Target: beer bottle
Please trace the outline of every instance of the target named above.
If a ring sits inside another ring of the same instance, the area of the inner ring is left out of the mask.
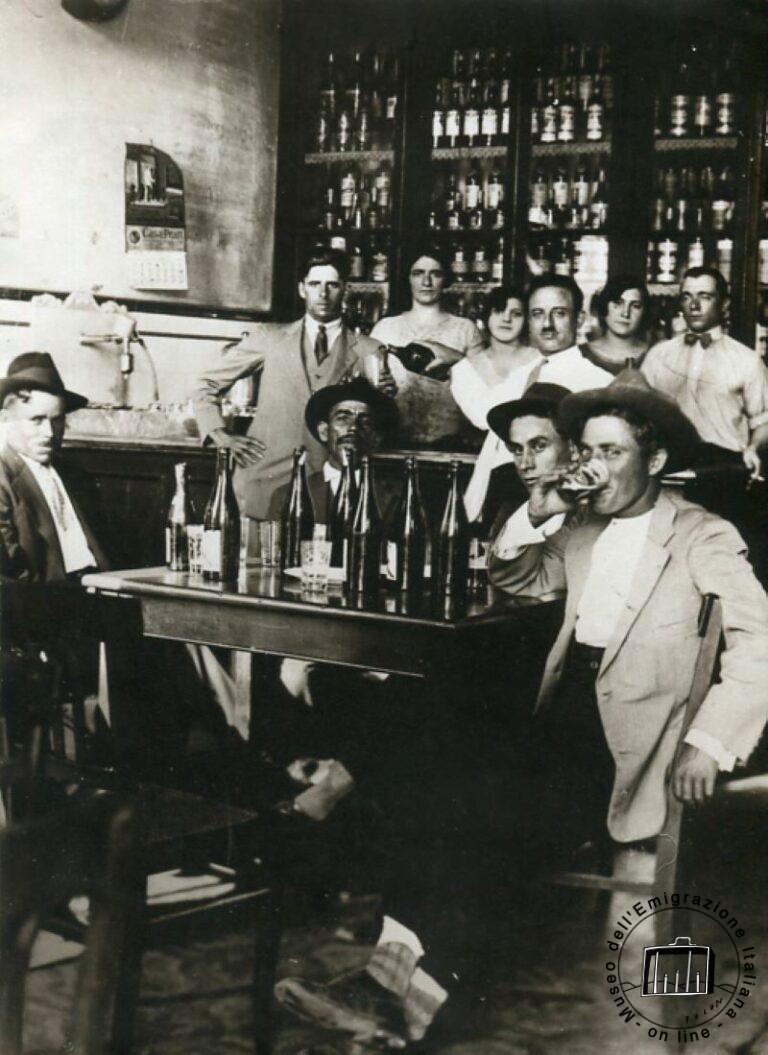
[[[440,595],[451,594],[457,596],[465,595],[468,583],[469,541],[469,526],[463,500],[459,487],[459,461],[454,459],[451,463],[451,480],[437,544],[437,565],[435,577],[435,590]]]
[[[398,591],[412,593],[420,591],[423,586],[427,553],[427,539],[428,535],[427,520],[419,492],[417,461],[412,456],[405,459],[404,476],[404,489],[391,524],[387,546],[387,578],[394,582]]]
[[[203,523],[202,560],[204,580],[215,582],[227,582],[236,578],[238,569],[240,542],[240,521],[238,505],[233,491],[230,453],[227,448],[218,448],[217,453],[217,477],[212,493],[206,508]]]
[[[333,500],[329,519],[330,537],[332,543],[331,566],[346,568],[348,537],[351,530],[358,495],[351,452],[346,448],[341,448],[340,455],[342,462],[341,479]]]
[[[374,593],[378,587],[381,565],[381,552],[382,530],[381,519],[374,491],[370,458],[366,455],[361,460],[361,486],[349,536],[347,573],[346,580],[348,587],[353,594]]]
[[[187,464],[183,462],[174,464],[175,486],[174,494],[170,506],[166,527],[166,563],[171,571],[183,571],[188,569],[187,525],[190,521],[190,514],[186,483]]]
[[[282,569],[299,567],[301,563],[301,541],[312,541],[315,521],[314,510],[306,479],[306,451],[302,446],[293,451],[293,467],[290,487],[282,510]]]

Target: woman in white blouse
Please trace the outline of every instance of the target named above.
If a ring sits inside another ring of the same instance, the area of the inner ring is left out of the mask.
[[[478,428],[486,430],[486,436],[465,495],[465,504],[470,521],[481,515],[491,472],[494,468],[512,460],[506,448],[494,433],[488,431],[487,412],[499,403],[519,398],[526,387],[529,376],[541,357],[536,350],[528,346],[525,340],[525,299],[523,293],[513,288],[502,286],[493,290],[487,301],[487,320],[488,346],[471,360],[466,359],[455,365],[451,373],[451,391],[456,402],[466,417]]]
[[[402,428],[409,441],[432,443],[460,432],[463,424],[445,380],[447,368],[465,357],[474,358],[483,348],[482,334],[471,320],[451,314],[442,305],[443,292],[451,282],[450,270],[441,248],[428,242],[415,249],[408,277],[412,301],[410,309],[396,316],[381,318],[370,335],[390,347],[401,351],[408,362],[408,345],[418,345],[436,357],[418,373],[408,370],[394,354],[389,357],[389,366],[398,389],[396,398],[400,408]]]

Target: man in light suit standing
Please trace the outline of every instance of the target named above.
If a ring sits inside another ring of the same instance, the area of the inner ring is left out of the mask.
[[[370,338],[350,332],[341,319],[348,263],[344,253],[319,247],[308,256],[298,288],[307,310],[303,318],[288,324],[264,323],[256,325],[235,348],[226,352],[220,363],[201,377],[193,396],[197,420],[203,442],[230,448],[237,466],[233,483],[242,514],[258,518],[266,518],[272,493],[290,479],[293,448],[305,446],[308,454],[307,465],[310,473],[320,470],[327,456],[324,447],[305,425],[304,411],[309,395],[348,376],[362,374],[364,357],[375,356],[382,345]],[[221,413],[221,398],[239,378],[259,373],[258,409],[246,436],[234,435],[227,427]],[[378,387],[394,395],[395,386],[389,371],[378,371]]]

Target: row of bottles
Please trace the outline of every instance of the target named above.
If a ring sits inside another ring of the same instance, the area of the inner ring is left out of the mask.
[[[576,142],[600,142],[607,136],[613,101],[613,78],[609,69],[610,59],[608,46],[571,43],[561,45],[559,62],[549,53],[540,57],[537,66],[531,115],[531,138],[534,143],[551,144],[568,144]]]
[[[529,229],[551,229],[604,231],[608,223],[608,189],[605,164],[596,158],[591,168],[585,160],[580,158],[571,170],[566,163],[560,163],[550,169],[538,165],[532,173],[528,214]]]
[[[353,282],[366,282],[387,283],[389,279],[390,236],[384,233],[374,234],[361,234],[339,230],[329,237],[318,240],[317,245],[326,245],[348,254],[350,270],[349,279]]]
[[[678,283],[683,272],[693,267],[714,266],[722,273],[726,281],[730,282],[733,252],[733,241],[730,237],[704,238],[697,236],[689,241],[673,235],[667,235],[650,239],[648,245],[646,274],[648,282],[667,284]]]
[[[488,245],[476,244],[469,248],[457,242],[452,248],[450,262],[451,279],[456,283],[477,283],[502,284],[504,272],[504,238],[500,237]]]
[[[392,202],[391,191],[391,168],[384,163],[374,172],[368,172],[361,166],[350,165],[342,170],[337,179],[331,170],[319,196],[319,204],[317,208],[317,225],[321,230],[332,232],[339,230],[377,230],[390,227],[391,221]]]
[[[650,228],[652,232],[701,235],[727,233],[730,229],[734,218],[735,182],[733,170],[730,164],[715,167],[711,163],[698,168],[689,164],[680,166],[669,165],[657,170],[655,191],[650,216]]]
[[[739,130],[738,98],[733,46],[722,61],[722,46],[708,46],[687,40],[679,49],[673,60],[671,71],[664,80],[655,98],[655,133],[657,137],[684,138],[690,137],[735,136]]]
[[[603,284],[607,280],[609,241],[602,235],[588,235],[576,238],[566,235],[538,235],[529,239],[527,254],[528,271],[535,275],[549,273],[564,275],[571,275],[578,280],[591,285]]]
[[[240,515],[232,483],[231,455],[228,449],[220,448],[217,452],[215,483],[203,517],[201,549],[202,576],[205,581],[216,582],[233,580],[237,575],[240,552]],[[186,571],[189,567],[189,556],[187,530],[192,520],[187,481],[187,464],[181,461],[174,466],[174,491],[166,523],[166,563],[172,571]]]
[[[454,49],[443,73],[436,82],[432,118],[432,148],[479,147],[505,146],[509,135],[513,86],[512,52],[509,48],[501,55],[495,48],[470,50]]]
[[[311,142],[311,151],[320,153],[388,149],[393,148],[399,106],[400,78],[399,60],[397,55],[378,50],[368,52],[357,48],[346,57],[334,52],[328,53],[320,86],[318,114]]]
[[[428,224],[431,230],[502,230],[506,222],[504,207],[504,175],[497,167],[488,172],[479,167],[472,167],[469,172],[452,171],[437,179]]]
[[[473,532],[468,523],[459,484],[459,462],[452,462],[450,487],[438,534],[433,539],[420,495],[416,458],[407,457],[404,464],[404,485],[400,500],[388,522],[384,522],[377,503],[371,459],[366,455],[361,459],[359,487],[354,465],[347,451],[342,451],[342,475],[329,516],[332,565],[345,568],[345,584],[352,594],[374,594],[383,579],[403,593],[420,593],[427,578],[432,580],[434,594],[463,597],[468,590],[484,586],[484,555],[472,538],[479,539],[479,524]],[[293,474],[282,517],[283,567],[299,567],[301,541],[312,539],[315,526],[314,513],[307,483],[304,451],[298,448],[294,453]]]

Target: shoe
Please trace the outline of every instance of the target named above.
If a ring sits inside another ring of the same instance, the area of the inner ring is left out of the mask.
[[[381,986],[363,969],[347,973],[327,983],[316,983],[309,980],[291,977],[283,979],[274,986],[276,1000],[296,1017],[326,1030],[352,1034],[355,1040],[373,1042],[387,1048],[402,1049],[407,1045],[407,1030],[404,1018],[402,1001],[392,992]]]

